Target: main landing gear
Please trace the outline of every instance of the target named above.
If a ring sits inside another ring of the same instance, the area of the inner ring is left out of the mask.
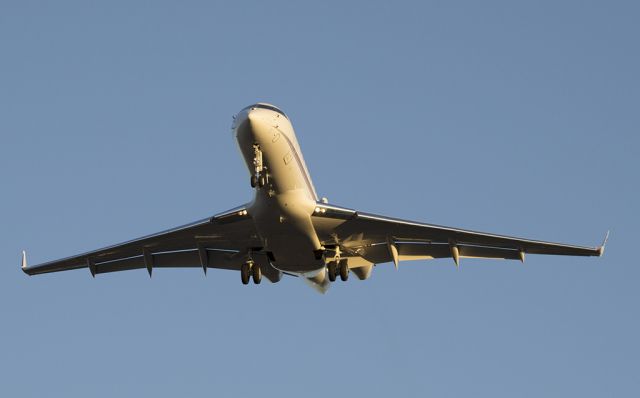
[[[240,270],[241,272],[241,281],[243,285],[247,285],[251,278],[255,284],[261,284],[262,274],[260,266],[256,264],[251,260],[249,260],[242,265]]]
[[[254,156],[253,162],[254,168],[254,173],[250,179],[251,187],[253,188],[257,187],[261,188],[265,186],[268,182],[268,175],[266,171],[266,167],[264,166],[263,161],[262,151],[260,148],[259,144],[255,143],[253,144]]]
[[[335,260],[331,261],[327,264],[327,273],[330,281],[334,282],[339,274],[341,281],[347,281],[349,276],[349,269],[347,259],[341,259],[338,257],[336,257]]]

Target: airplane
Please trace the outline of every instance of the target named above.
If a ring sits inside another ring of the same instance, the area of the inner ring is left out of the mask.
[[[257,103],[246,107],[234,116],[231,129],[250,175],[249,182],[255,193],[250,202],[195,222],[97,250],[33,266],[27,265],[26,252],[22,252],[22,270],[29,275],[33,275],[84,268],[88,268],[93,277],[103,273],[146,268],[150,277],[154,268],[175,267],[201,268],[205,274],[209,268],[239,271],[242,284],[260,284],[263,276],[271,282],[279,282],[284,275],[300,277],[321,292],[325,292],[331,283],[337,280],[347,281],[351,271],[360,280],[369,279],[376,264],[393,263],[397,269],[400,261],[452,258],[457,268],[462,258],[480,258],[518,260],[524,262],[526,254],[585,256],[602,256],[609,233],[599,247],[586,247],[505,236],[405,220],[372,214],[328,203],[327,198],[318,198],[289,117],[276,106],[266,103]]]

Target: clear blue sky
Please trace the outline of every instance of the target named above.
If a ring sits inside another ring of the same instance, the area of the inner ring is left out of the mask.
[[[0,395],[20,397],[207,396],[352,396],[633,397],[640,396],[638,218],[640,154],[639,8],[636,1],[498,2],[217,2],[40,2],[3,0],[0,7]],[[291,277],[278,284],[241,286],[238,274],[226,271],[158,270],[150,281],[145,270],[92,277],[85,270],[28,278],[19,269],[19,251],[27,248],[31,264],[63,257],[205,217],[248,201],[253,193],[230,131],[231,115],[256,100],[272,102],[290,114],[318,192],[336,204],[399,217],[499,233],[587,245],[598,245],[608,228],[613,232],[603,259],[529,256],[526,263],[466,260],[457,272],[451,260],[379,266],[370,280],[335,284],[323,297]]]

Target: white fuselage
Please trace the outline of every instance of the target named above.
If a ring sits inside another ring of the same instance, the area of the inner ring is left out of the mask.
[[[314,228],[311,219],[318,199],[292,126],[287,117],[275,107],[267,104],[256,104],[242,110],[236,117],[232,128],[240,150],[251,175],[260,175],[263,179],[264,185],[255,187],[255,198],[248,206],[249,213],[254,221],[263,246],[262,250],[269,253],[274,267],[286,272],[307,273],[324,269],[324,261],[319,254],[323,248]],[[261,153],[261,169],[259,174],[256,170],[256,147]]]

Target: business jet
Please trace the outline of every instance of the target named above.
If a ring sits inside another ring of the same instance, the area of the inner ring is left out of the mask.
[[[275,284],[285,275],[300,277],[323,293],[338,277],[346,282],[351,272],[360,280],[369,279],[376,264],[393,263],[396,269],[401,261],[451,258],[458,267],[462,258],[480,258],[518,260],[524,262],[526,254],[585,256],[602,256],[608,235],[599,247],[586,247],[504,236],[405,220],[372,214],[328,203],[326,198],[319,199],[288,116],[275,106],[262,102],[244,108],[233,118],[232,131],[250,175],[249,183],[254,190],[253,199],[248,203],[192,223],[97,250],[33,266],[27,265],[26,252],[22,252],[22,270],[31,275],[85,268],[93,275],[135,269],[146,269],[151,277],[154,268],[175,267],[201,267],[205,274],[209,268],[239,271],[241,282],[259,284],[264,277]]]

